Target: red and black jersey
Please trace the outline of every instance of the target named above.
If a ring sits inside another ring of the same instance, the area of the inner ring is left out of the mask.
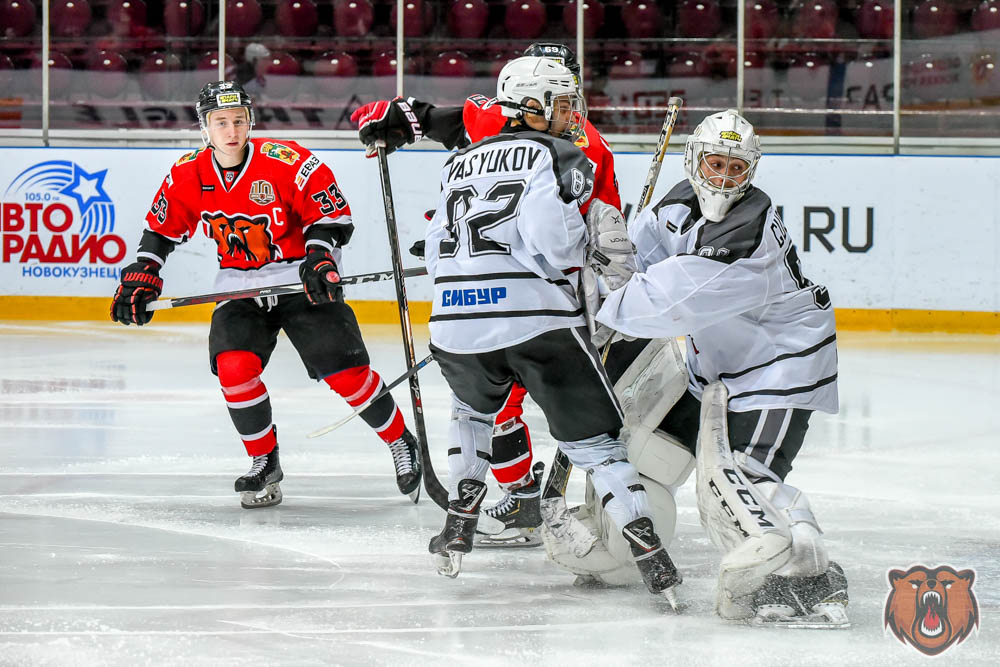
[[[350,207],[338,186],[331,170],[307,149],[292,141],[255,138],[249,141],[247,156],[239,172],[223,171],[213,158],[211,149],[203,148],[187,153],[174,164],[161,186],[146,217],[147,230],[176,244],[186,241],[199,227],[216,242],[220,268],[252,272],[274,263],[287,263],[304,258],[307,244],[318,243],[332,251],[347,243],[353,231]],[[163,262],[173,245],[160,243],[147,233],[140,244],[139,255]]]
[[[595,177],[593,196],[621,210],[621,201],[614,169],[614,158],[610,147],[592,123],[588,120],[585,125],[585,132],[574,144],[581,149],[592,165]],[[491,99],[481,95],[473,95],[466,100],[462,112],[462,116],[466,132],[471,143],[475,143],[486,137],[497,135],[509,119],[503,115],[502,111],[495,98]],[[589,206],[589,200],[580,210],[585,214]]]

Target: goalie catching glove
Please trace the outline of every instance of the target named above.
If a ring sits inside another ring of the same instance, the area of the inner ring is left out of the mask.
[[[367,156],[372,157],[376,154],[375,145],[385,145],[387,155],[405,145],[418,141],[425,136],[421,123],[413,109],[413,97],[405,100],[400,96],[392,100],[382,100],[366,104],[354,111],[350,120],[358,125],[360,141],[368,147]]]
[[[609,290],[614,290],[623,286],[637,270],[634,247],[628,235],[624,218],[617,208],[595,198],[591,200],[587,216],[587,226],[590,233],[590,242],[588,250],[588,263],[603,279]]]
[[[146,311],[146,305],[160,298],[164,281],[159,276],[160,265],[155,262],[146,260],[139,260],[121,270],[121,282],[113,298],[110,315],[112,320],[126,325],[133,324],[141,326],[149,322],[152,318],[154,311]]]
[[[339,285],[340,279],[336,263],[333,257],[326,249],[319,246],[311,245],[305,259],[299,268],[299,272],[307,298],[314,305],[342,300],[342,289]]]

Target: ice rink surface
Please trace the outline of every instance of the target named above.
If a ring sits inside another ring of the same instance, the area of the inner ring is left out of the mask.
[[[436,575],[426,543],[442,527],[444,514],[425,496],[417,507],[396,492],[389,452],[359,419],[319,440],[304,435],[349,413],[341,398],[308,378],[288,340],[282,338],[264,376],[274,408],[285,475],[283,505],[255,511],[242,510],[231,484],[249,465],[207,363],[207,326],[154,323],[141,329],[101,323],[0,323],[0,665],[535,665],[865,665],[930,664],[931,660],[883,632],[887,569],[918,564],[975,568],[981,630],[935,660],[935,664],[998,665],[1000,660],[1000,341],[995,337],[842,333],[839,339],[841,414],[816,416],[788,481],[808,493],[834,559],[842,564],[849,579],[851,629],[836,631],[761,629],[725,623],[712,613],[718,555],[699,526],[692,477],[679,493],[678,532],[669,550],[686,578],[681,593],[690,609],[677,616],[640,586],[599,590],[574,589],[573,576],[545,560],[543,549],[475,550],[456,581]],[[446,385],[434,364],[420,374],[434,467],[445,477],[449,402]],[[375,367],[389,380],[405,370],[398,326],[365,328]],[[539,409],[529,403],[527,414],[538,460],[550,462],[555,449]],[[576,472],[570,481],[570,505],[583,499],[583,476]],[[406,386],[394,393],[410,419]],[[418,358],[426,353],[426,330],[418,329]],[[493,486],[487,505],[500,497]]]

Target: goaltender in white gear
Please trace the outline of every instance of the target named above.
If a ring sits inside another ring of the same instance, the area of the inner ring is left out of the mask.
[[[751,184],[762,152],[752,125],[732,109],[708,116],[689,137],[685,153],[686,180],[674,186],[658,204],[643,211],[628,231],[636,249],[639,271],[621,288],[611,291],[597,315],[598,323],[626,335],[643,339],[687,335],[687,388],[660,426],[691,450],[698,448],[698,503],[703,525],[722,553],[716,609],[726,619],[751,619],[754,623],[802,627],[846,627],[846,579],[840,566],[828,560],[817,521],[804,495],[784,481],[803,442],[812,411],[838,411],[836,334],[832,305],[827,289],[804,278],[797,252],[769,196]]]

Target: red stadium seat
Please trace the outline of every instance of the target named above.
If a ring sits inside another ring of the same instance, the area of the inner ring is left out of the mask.
[[[1000,29],[1000,0],[985,0],[977,6],[972,15],[972,28],[977,31],[993,30]]]
[[[449,34],[459,38],[479,38],[483,36],[487,28],[489,10],[488,6],[484,0],[454,0],[448,9],[447,22]]]
[[[147,18],[147,7],[144,0],[111,0],[106,9],[106,17],[111,27],[112,34],[116,36],[132,37],[141,35],[145,30]]]
[[[835,0],[798,0],[791,6],[792,16],[792,36],[801,38],[824,39],[830,39],[835,37],[839,11]]]
[[[175,37],[193,36],[201,33],[205,25],[205,10],[201,0],[168,0],[164,1],[163,18],[165,31],[168,36]]]
[[[397,67],[396,51],[393,49],[380,52],[375,58],[373,62],[373,76],[380,77],[395,76]],[[423,68],[423,60],[418,56],[413,56],[407,54],[405,60],[405,74],[419,74]]]
[[[958,14],[953,4],[946,0],[924,0],[913,10],[912,24],[913,32],[917,38],[931,38],[952,35],[958,33]]]
[[[733,43],[717,43],[707,46],[704,52],[704,57],[711,75],[716,78],[735,78],[737,75],[737,46]]]
[[[206,82],[218,79],[218,52],[213,51],[204,54],[195,66],[195,71],[199,81],[197,85],[199,88]],[[228,79],[234,78],[236,70],[236,63],[233,57],[227,52],[225,59],[225,78]]]
[[[982,52],[973,56],[970,62],[970,69],[972,73],[972,80],[975,85],[982,85],[994,83],[994,79],[1000,72],[1000,67],[998,67],[994,54],[986,52]]]
[[[3,54],[0,54],[0,88],[8,89],[12,86],[14,78],[13,70],[16,68],[10,58]]]
[[[593,39],[604,23],[605,15],[605,9],[600,0],[583,0],[583,21],[584,37]],[[567,33],[572,36],[576,36],[577,15],[576,0],[569,0],[563,11],[563,24]]]
[[[256,34],[260,26],[263,16],[263,12],[259,0],[226,0],[226,29],[227,35],[237,37],[249,37]]]
[[[10,38],[15,37],[23,37],[31,34],[34,29],[36,20],[36,9],[31,0],[0,0],[0,37]]]
[[[777,36],[781,21],[777,6],[774,0],[746,0],[746,39],[771,39]]]
[[[140,69],[139,84],[141,89],[146,97],[155,100],[168,100],[173,98],[175,92],[179,92],[181,85],[183,65],[180,57],[176,54],[157,51],[152,51],[143,61]]]
[[[337,0],[334,4],[334,26],[337,36],[356,37],[363,37],[368,35],[374,21],[374,9],[369,0]]]
[[[289,98],[294,94],[301,71],[301,65],[296,57],[286,51],[273,51],[269,57],[259,59],[256,64],[256,71],[262,90],[267,97],[273,99]]]
[[[313,65],[314,78],[313,82],[318,92],[322,94],[335,97],[342,95],[349,86],[353,85],[352,79],[359,75],[359,66],[356,59],[352,55],[342,51],[328,51],[318,58]]]
[[[313,0],[282,0],[276,7],[275,20],[279,31],[282,35],[294,37],[304,37],[313,35],[318,29],[318,8]]]
[[[88,91],[94,93],[103,98],[115,98],[123,92],[128,82],[127,70],[129,65],[126,60],[120,53],[110,50],[101,50],[88,59],[87,67],[88,73],[86,87]]]
[[[645,59],[642,53],[635,51],[627,51],[612,57],[608,73],[609,78],[614,79],[625,79],[646,78],[655,74],[656,63],[654,61]]]
[[[91,8],[87,0],[52,0],[50,7],[51,28],[53,35],[60,37],[81,37],[86,33],[91,21],[92,15]]]
[[[460,51],[454,50],[441,52],[434,60],[431,65],[430,73],[432,76],[468,78],[475,75],[475,69],[472,62],[466,54]]]
[[[635,39],[660,37],[663,23],[663,16],[655,0],[629,0],[622,8],[622,18],[628,36]]]
[[[425,32],[433,25],[433,8],[422,0],[405,0],[404,7],[404,37],[417,37],[424,36]],[[397,4],[393,2],[390,18],[390,22],[393,27],[393,34],[395,34],[395,27],[397,20]]]
[[[48,62],[50,81],[50,94],[55,97],[65,97],[69,92],[71,84],[73,65],[69,57],[59,51],[50,51]],[[42,64],[40,51],[32,54],[31,63],[31,69],[41,69]],[[41,74],[32,78],[32,88],[36,93],[41,91]]]
[[[894,9],[893,0],[864,0],[858,9],[858,14],[856,23],[859,35],[862,39],[878,39],[887,40],[893,38]]]
[[[677,8],[677,22],[676,37],[709,38],[716,36],[722,28],[722,18],[720,6],[717,0],[683,0]]]
[[[700,53],[696,52],[683,53],[672,56],[667,66],[667,76],[670,79],[681,78],[703,78],[711,76],[712,72],[711,66],[711,62]]]
[[[506,0],[505,7],[504,25],[509,37],[516,39],[536,39],[544,32],[546,25],[546,9],[541,0]]]

